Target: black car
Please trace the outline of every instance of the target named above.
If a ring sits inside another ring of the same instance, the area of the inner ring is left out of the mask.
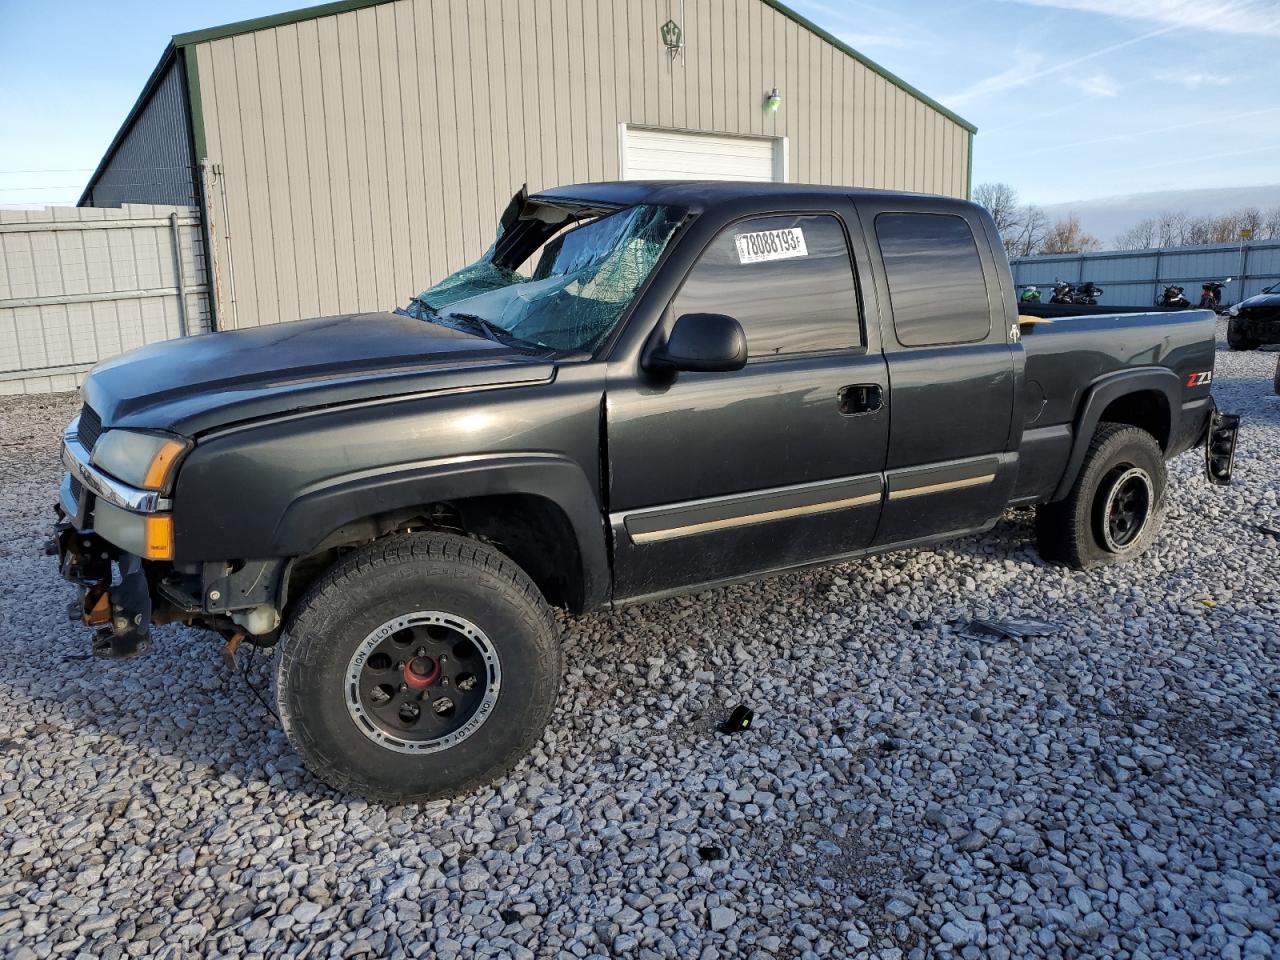
[[[1252,350],[1264,345],[1280,344],[1280,282],[1263,289],[1261,293],[1234,304],[1228,311],[1227,341],[1232,350]]]
[[[83,410],[63,436],[64,477],[53,551],[80,592],[74,615],[98,630],[93,652],[108,658],[145,652],[153,623],[186,622],[221,634],[229,659],[241,643],[276,647],[275,702],[286,733],[310,769],[333,785],[394,802],[467,791],[504,773],[537,741],[558,697],[563,658],[551,606],[578,613],[986,531],[1010,505],[1034,506],[1040,555],[1082,569],[1131,560],[1151,546],[1165,516],[1166,460],[1203,443],[1211,482],[1229,481],[1235,421],[1214,411],[1214,315],[1204,311],[1084,315],[1050,320],[1020,317],[1006,255],[990,216],[979,205],[941,197],[804,185],[624,182],[568,186],[512,199],[492,248],[476,262],[422,292],[405,310],[309,320],[159,343],[98,365],[83,383]]]

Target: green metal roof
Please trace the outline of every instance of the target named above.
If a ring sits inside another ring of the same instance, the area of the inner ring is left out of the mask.
[[[278,26],[375,6],[392,0],[337,0],[329,3],[180,34],[173,36],[173,45],[182,47]],[[777,0],[762,0],[770,7],[821,38],[885,79],[950,119],[973,134],[978,130],[975,126],[910,84],[873,61],[816,24]]]

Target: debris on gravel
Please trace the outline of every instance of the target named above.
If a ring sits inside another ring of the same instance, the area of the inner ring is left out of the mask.
[[[1280,542],[1260,528],[1280,528],[1280,399],[1271,393],[1271,354],[1227,352],[1221,344],[1213,387],[1222,408],[1244,414],[1233,487],[1210,488],[1195,453],[1171,463],[1169,520],[1154,549],[1134,564],[1085,574],[1043,564],[1033,551],[1030,512],[1011,511],[988,536],[565,622],[569,669],[560,706],[536,751],[506,779],[466,799],[387,809],[332,792],[309,777],[248,685],[266,686],[265,656],[242,650],[242,675],[224,670],[214,638],[179,627],[159,628],[149,656],[115,664],[88,659],[88,633],[65,619],[70,592],[42,551],[58,474],[57,436],[78,405],[74,396],[5,398],[0,417],[0,954],[15,957],[609,957],[1166,957],[1261,958],[1280,954]],[[1055,627],[993,642],[964,635],[970,621],[1043,621]],[[753,707],[751,727],[729,737],[719,729],[733,705]]]

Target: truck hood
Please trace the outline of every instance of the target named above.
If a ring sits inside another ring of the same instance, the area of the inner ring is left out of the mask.
[[[1237,305],[1238,309],[1242,311],[1261,308],[1266,309],[1280,309],[1280,293],[1274,293],[1270,294],[1259,294],[1241,301]]]
[[[460,389],[548,382],[554,375],[554,364],[474,335],[393,313],[368,313],[336,316],[178,339],[152,344],[96,365],[81,387],[84,399],[106,426],[163,429],[189,436],[229,424],[301,410],[391,396]]]

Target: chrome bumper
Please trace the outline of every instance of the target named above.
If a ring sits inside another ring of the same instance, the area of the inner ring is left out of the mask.
[[[78,431],[79,417],[72,421],[63,434],[61,459],[70,476],[80,483],[86,490],[105,501],[123,509],[136,513],[147,514],[169,511],[172,506],[171,500],[163,497],[157,492],[138,489],[114,479],[100,470],[92,464],[89,452],[79,440]],[[74,500],[68,483],[64,481],[61,493],[64,509],[70,515],[74,515]],[[73,498],[68,511],[67,497]]]

